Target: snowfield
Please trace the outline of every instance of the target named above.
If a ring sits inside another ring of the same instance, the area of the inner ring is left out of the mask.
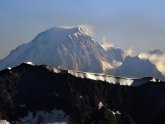
[[[46,68],[50,71],[54,72],[55,73],[68,73],[76,77],[80,78],[84,78],[93,80],[97,80],[107,82],[113,84],[124,85],[128,86],[132,86],[134,87],[142,85],[150,81],[154,81],[154,83],[156,79],[151,77],[142,78],[140,79],[132,78],[116,77],[110,75],[106,75],[101,73],[94,73],[86,72],[71,70],[67,70],[57,69],[50,66],[46,66]]]

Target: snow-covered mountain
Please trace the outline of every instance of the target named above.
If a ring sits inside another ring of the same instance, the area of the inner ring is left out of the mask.
[[[107,68],[112,68],[112,63],[114,60],[118,61],[122,61],[121,57],[123,53],[117,49],[113,48],[107,50],[102,47],[99,43],[95,41],[88,35],[84,32],[82,28],[78,27],[71,28],[65,27],[56,27],[47,30],[41,33],[29,43],[21,45],[14,50],[4,59],[0,61],[0,69],[3,69],[7,67],[13,67],[27,61],[31,61],[35,64],[45,64],[65,69],[69,69],[85,71],[94,72],[105,72]]]
[[[153,77],[163,80],[165,80],[164,76],[159,71],[154,64],[153,64],[147,59],[142,59],[137,56],[133,57],[129,56],[127,56],[124,60],[121,66],[116,69],[115,68],[115,73],[114,75],[125,77],[137,78],[148,77]]]
[[[119,48],[112,47],[106,48],[99,43],[92,39],[92,37],[87,34],[81,27],[55,27],[42,32],[34,38],[31,42],[18,46],[16,49],[12,50],[8,56],[2,60],[0,60],[0,70],[4,69],[8,67],[14,67],[24,62],[30,61],[35,64],[44,64],[65,69],[77,70],[81,71],[92,72],[107,73],[112,74],[117,76],[134,77],[142,77],[147,76],[156,77],[162,79],[162,75],[160,73],[156,68],[156,66],[152,64],[148,61],[143,62],[141,59],[135,57],[135,58],[126,57],[123,51]],[[156,50],[154,51],[150,51],[150,53],[160,53],[160,51]]]

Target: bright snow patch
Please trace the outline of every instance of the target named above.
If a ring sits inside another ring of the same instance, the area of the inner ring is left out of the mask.
[[[13,69],[11,67],[7,67],[8,71],[9,70]]]
[[[114,114],[112,115],[120,115],[122,114],[118,111],[114,112],[115,111],[110,111]]]
[[[8,121],[4,120],[0,120],[0,124],[10,124]]]
[[[113,111],[111,111],[113,115],[117,114]]]
[[[114,84],[127,85],[129,86],[133,84],[132,83],[135,81],[133,79],[123,78],[114,77],[109,75],[100,74],[94,73],[83,72],[71,70],[68,70],[68,73],[80,78],[85,78],[93,80],[98,80],[103,81]]]
[[[102,102],[99,102],[98,107],[98,109],[101,109],[103,106]]]
[[[151,79],[152,82],[156,82],[156,79],[154,78]]]
[[[83,98],[81,94],[80,97],[81,100]]]
[[[50,71],[51,71],[55,73],[60,73],[62,71],[59,69],[57,69],[50,66],[46,66],[46,68]]]
[[[152,81],[156,82],[157,80],[154,78],[146,78],[136,79],[128,78],[120,77],[116,77],[109,75],[102,74],[100,73],[96,73],[84,72],[72,70],[67,70],[57,69],[50,66],[46,66],[46,68],[50,71],[54,72],[55,73],[68,73],[76,77],[83,78],[84,80],[84,78],[98,81],[102,81],[107,82],[113,84],[117,84],[121,85],[130,86],[136,87],[144,84],[150,81]]]
[[[119,111],[115,111],[117,112],[115,113],[120,115],[121,113]]]
[[[126,85],[130,86],[133,82],[135,80],[121,78],[120,77],[119,81],[121,85]]]
[[[26,64],[33,65],[33,66],[35,65],[31,62],[23,62]]]

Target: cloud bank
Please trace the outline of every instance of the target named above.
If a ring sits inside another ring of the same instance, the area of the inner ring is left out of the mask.
[[[94,35],[94,27],[91,25],[84,24],[82,25],[77,25],[80,27],[84,30],[85,33],[91,36]]]
[[[115,47],[113,43],[109,42],[106,37],[103,37],[101,41],[101,45],[106,49],[110,48],[111,47]]]
[[[133,56],[134,54],[134,50],[131,48],[128,49],[124,51],[125,56]]]
[[[155,64],[159,71],[165,76],[165,53],[159,54],[152,54],[146,53],[142,53],[138,55],[140,56],[139,57],[142,59],[148,59],[154,64]]]

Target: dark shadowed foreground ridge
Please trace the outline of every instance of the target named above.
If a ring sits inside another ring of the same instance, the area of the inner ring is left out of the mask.
[[[66,69],[58,73],[53,70],[50,66],[46,66],[42,65],[41,66],[25,64],[26,63],[11,69],[7,69],[0,72],[0,120],[6,120],[12,123],[20,124],[22,123],[31,124],[39,123],[41,124],[57,122],[61,123],[80,124],[148,124],[161,124],[165,123],[164,117],[165,113],[165,86],[164,82],[155,79],[149,78],[138,79],[134,82],[142,85],[124,85],[117,83],[112,83],[104,81],[93,80],[86,78],[82,78],[69,73]],[[118,79],[120,82],[122,81]]]

